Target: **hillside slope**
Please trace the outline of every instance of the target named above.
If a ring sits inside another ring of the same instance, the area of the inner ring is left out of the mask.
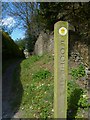
[[[12,86],[13,96],[14,96],[11,101],[12,109],[13,110],[18,108],[18,110],[17,115],[18,113],[18,117],[23,118],[53,118],[54,116],[54,111],[53,106],[54,100],[53,102],[54,96],[54,65],[54,60],[53,56],[47,54],[40,57],[38,56],[31,56],[31,57],[27,59],[22,61],[21,63],[16,69],[14,73],[14,76]],[[68,94],[67,92],[68,98],[68,111],[67,111],[69,119],[70,118],[86,118],[87,116],[87,112],[84,111],[87,111],[87,100],[86,89],[83,88],[78,85],[77,82],[77,81],[82,79],[80,78],[86,75],[85,74],[84,67],[81,65],[75,66],[75,65],[71,60],[69,64],[70,64],[69,74],[70,76],[68,82]],[[22,84],[23,90],[23,94],[21,95],[20,83]],[[21,96],[22,96],[22,99],[21,103],[19,103],[18,102]],[[19,108],[18,105],[18,104],[21,106]],[[70,74],[71,71],[71,76]],[[17,90],[16,88],[17,85]]]
[[[3,59],[6,58],[10,58],[14,57],[12,58],[17,57],[24,57],[24,54],[23,53],[15,43],[8,34],[9,33],[6,33],[2,31],[2,55]],[[0,32],[1,32],[1,31],[0,30]]]

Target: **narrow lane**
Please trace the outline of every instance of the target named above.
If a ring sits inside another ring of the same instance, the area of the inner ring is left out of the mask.
[[[2,118],[10,118],[14,117],[15,113],[15,111],[12,111],[10,104],[10,98],[14,96],[12,96],[12,91],[11,90],[12,86],[13,74],[15,69],[18,64],[20,64],[21,60],[17,61],[16,63],[12,64],[7,68],[5,73],[3,74],[2,79]]]

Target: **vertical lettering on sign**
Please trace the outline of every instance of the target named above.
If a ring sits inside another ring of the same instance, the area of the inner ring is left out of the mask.
[[[68,23],[63,21],[60,21],[56,23],[54,27],[54,57],[55,55],[54,60],[54,118],[67,118],[67,87],[68,71]]]

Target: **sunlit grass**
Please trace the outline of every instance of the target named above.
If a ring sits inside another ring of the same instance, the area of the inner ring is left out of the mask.
[[[12,103],[13,109],[15,108],[17,103],[16,101],[20,101],[18,99],[22,93],[20,90],[18,92],[15,88],[17,85],[17,89],[18,87],[19,89],[18,82],[22,84],[23,92],[22,98],[19,109],[21,111],[23,111],[23,116],[21,117],[28,118],[49,118],[49,117],[53,118],[53,92],[54,94],[53,87],[53,82],[54,82],[53,78],[53,74],[52,69],[54,68],[49,67],[50,65],[50,61],[53,65],[52,57],[48,55],[45,55],[41,57],[37,56],[33,56],[28,59],[22,61],[22,63],[17,67],[15,71],[13,85],[16,85],[16,86],[13,86],[13,90],[17,97],[14,97],[14,101]],[[20,70],[20,71],[18,70],[19,68]],[[48,67],[46,66],[49,65]],[[19,74],[19,78],[18,76]]]
[[[40,57],[38,56],[33,56],[29,58],[22,61],[20,65],[16,68],[14,75],[13,88],[14,97],[12,101],[12,108],[14,109],[18,108],[18,110],[23,114],[19,117],[26,118],[53,118],[54,116],[53,99],[54,101],[54,71],[53,73],[54,67],[53,68],[54,63],[53,56],[48,55],[44,55]],[[74,79],[72,74],[72,80],[68,80],[67,94],[68,100],[67,102],[68,106],[68,112],[67,110],[68,117],[73,118],[79,118],[80,115],[82,119],[83,113],[80,113],[83,107],[84,111],[88,105],[87,102],[87,97],[85,97],[86,95],[85,90],[81,88],[80,87],[76,82],[76,75]],[[78,79],[80,76],[78,75],[82,74],[83,77],[85,75],[81,73],[84,69],[80,67],[79,66],[76,70],[77,72],[79,68],[79,72],[77,73]],[[75,72],[73,74],[77,75],[75,73]],[[70,74],[72,72],[71,70]],[[82,97],[83,95],[84,97],[84,98]]]

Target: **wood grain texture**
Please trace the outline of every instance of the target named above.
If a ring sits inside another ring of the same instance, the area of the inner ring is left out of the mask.
[[[66,118],[67,116],[67,88],[68,72],[68,22],[60,21],[56,23],[54,27],[54,118]],[[67,30],[67,34],[63,36],[61,34],[60,36],[59,30],[61,27],[65,27]]]

